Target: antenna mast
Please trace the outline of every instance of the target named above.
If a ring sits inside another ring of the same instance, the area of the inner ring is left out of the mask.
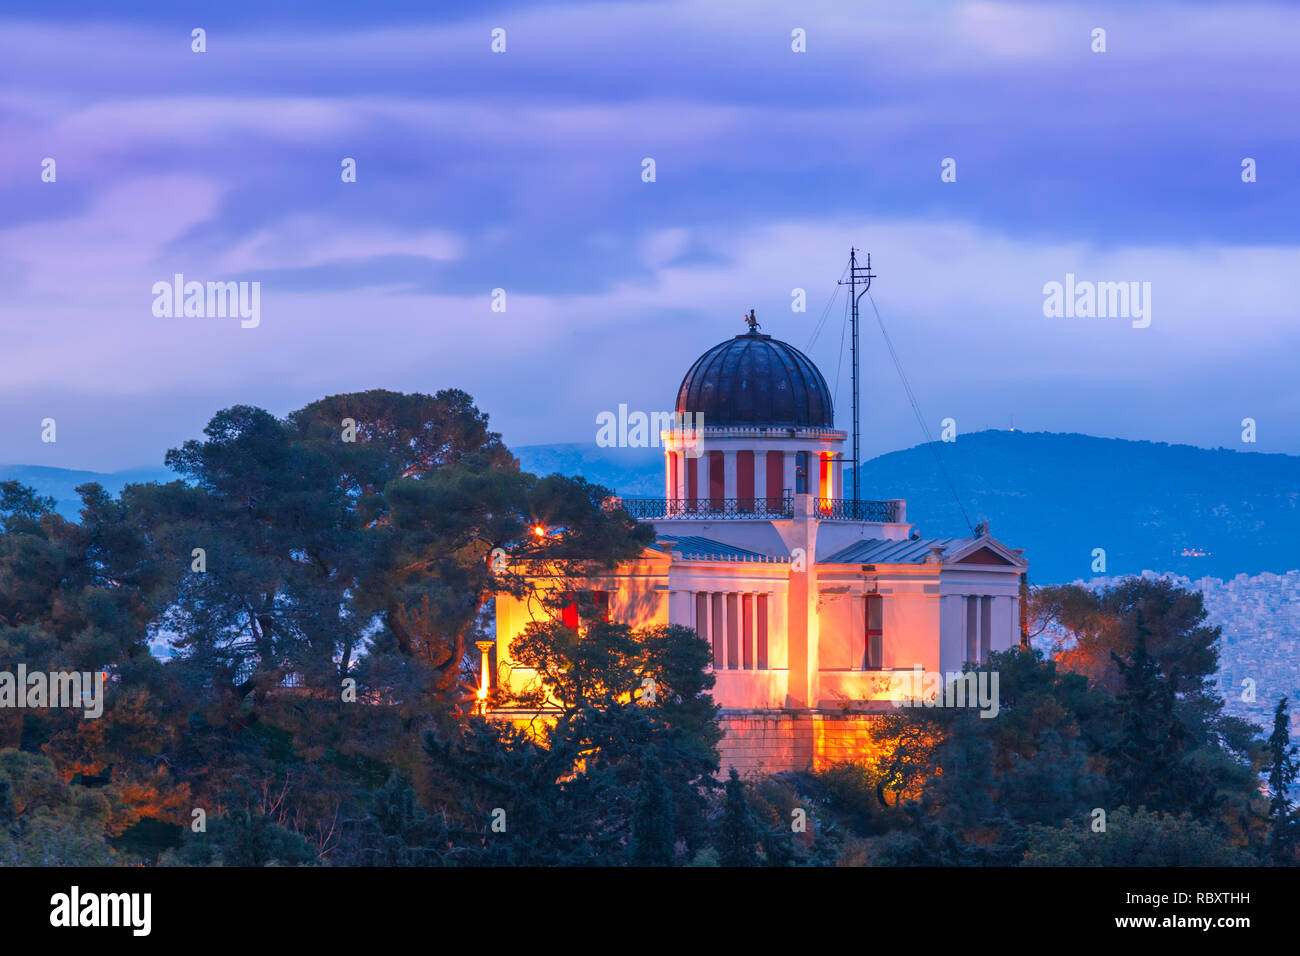
[[[868,291],[874,275],[871,271],[870,252],[865,267],[857,266],[856,249],[851,247],[849,272],[850,278],[847,283],[841,280],[839,285],[850,284],[851,320],[852,423],[853,500],[856,504],[860,499],[860,427],[859,404],[859,358],[858,354],[859,332],[858,300]],[[856,291],[858,283],[864,285],[861,292]]]

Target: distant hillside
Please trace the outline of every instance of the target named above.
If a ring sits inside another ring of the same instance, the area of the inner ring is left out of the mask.
[[[937,448],[972,521],[989,518],[993,535],[1013,546],[1026,548],[1032,581],[1046,583],[1092,577],[1092,549],[1105,548],[1108,575],[1136,573],[1149,569],[1197,577],[1207,575],[1229,578],[1239,573],[1283,572],[1300,567],[1300,457],[1063,434],[987,431],[963,436]],[[863,497],[906,496],[909,516],[927,536],[964,528],[957,507],[934,463],[934,448],[921,446],[875,458],[863,466]],[[1183,550],[1209,552],[1206,557],[1184,556]]]
[[[0,481],[15,480],[37,489],[40,493],[55,498],[57,511],[65,517],[74,520],[79,517],[80,499],[74,489],[83,483],[97,482],[116,496],[127,483],[164,482],[176,480],[178,476],[165,467],[148,467],[131,469],[112,473],[102,473],[42,466],[18,465],[0,465]]]
[[[987,431],[962,435],[955,442],[920,446],[879,456],[864,463],[862,493],[864,498],[906,497],[909,518],[924,536],[964,534],[967,527],[934,459],[937,451],[973,523],[987,519],[995,536],[1013,547],[1025,547],[1033,582],[1052,583],[1092,577],[1092,549],[1105,548],[1107,575],[1138,573],[1147,569],[1187,575],[1221,577],[1300,568],[1300,456],[1262,454],[1066,434]],[[579,474],[629,495],[662,495],[662,458],[659,449],[627,450],[574,445],[554,445],[513,448],[527,470]],[[1209,552],[1205,557],[1184,556],[1183,550]],[[636,463],[633,454],[643,454],[644,464]]]
[[[909,519],[925,537],[965,534],[966,526],[934,460],[937,450],[972,522],[989,519],[993,534],[1008,545],[1025,549],[1034,583],[1053,583],[1092,578],[1092,550],[1106,549],[1106,575],[1122,575],[1149,570],[1228,579],[1240,573],[1281,572],[1300,568],[1300,458],[1066,434],[987,431],[960,436],[956,442],[924,445],[875,457],[864,465],[862,495],[866,498],[907,498]],[[578,443],[513,447],[525,471],[578,475],[630,497],[656,497],[664,495],[661,449],[618,449]],[[0,480],[17,479],[55,497],[63,514],[76,518],[75,485],[94,480],[116,493],[129,481],[170,480],[175,476],[159,466],[107,474],[32,466],[0,466]],[[1183,551],[1208,552],[1206,557],[1183,555]]]
[[[523,470],[542,475],[556,473],[579,476],[614,490],[626,497],[663,497],[665,492],[664,453],[661,448],[603,448],[593,444],[560,444],[511,447]]]

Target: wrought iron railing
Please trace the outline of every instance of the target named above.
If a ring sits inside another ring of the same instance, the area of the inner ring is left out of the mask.
[[[821,519],[838,520],[848,520],[872,522],[896,522],[898,518],[898,506],[896,501],[887,501],[840,499],[818,499],[817,504],[817,514]]]
[[[621,505],[632,517],[649,520],[679,518],[743,519],[749,518],[788,519],[794,516],[793,495],[788,491],[779,498],[701,498],[696,500],[655,498],[615,498],[608,501],[611,507]],[[900,502],[841,499],[815,499],[813,515],[821,519],[890,523],[900,521]]]
[[[787,493],[778,498],[702,498],[694,500],[689,499],[641,498],[623,498],[618,501],[630,516],[642,519],[686,518],[742,519],[751,518],[793,518],[793,496]]]

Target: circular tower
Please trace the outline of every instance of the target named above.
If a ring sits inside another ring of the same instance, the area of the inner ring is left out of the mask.
[[[797,494],[815,495],[827,508],[832,500],[842,498],[843,446],[847,433],[835,429],[832,397],[822,374],[810,359],[796,348],[761,332],[751,310],[748,331],[710,348],[691,365],[678,389],[673,430],[663,436],[666,457],[665,488],[674,514],[720,513],[776,517],[788,514],[790,497]]]

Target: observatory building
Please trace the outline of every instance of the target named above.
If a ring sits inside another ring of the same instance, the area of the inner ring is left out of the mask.
[[[852,500],[844,492],[846,432],[835,429],[831,391],[814,363],[795,347],[761,332],[751,312],[748,331],[710,348],[691,364],[676,392],[675,412],[702,428],[664,433],[664,498],[620,500],[631,515],[654,526],[657,540],[636,560],[586,580],[610,618],[635,626],[678,624],[691,627],[713,646],[714,698],[722,708],[721,768],[750,773],[816,768],[869,753],[871,722],[900,703],[945,697],[936,675],[949,676],[1019,642],[1019,581],[1027,566],[1021,552],[993,539],[984,524],[968,537],[921,538],[909,522],[905,499]],[[496,680],[519,689],[535,676],[510,662],[510,644],[532,619],[527,603],[503,594],[496,601]]]

